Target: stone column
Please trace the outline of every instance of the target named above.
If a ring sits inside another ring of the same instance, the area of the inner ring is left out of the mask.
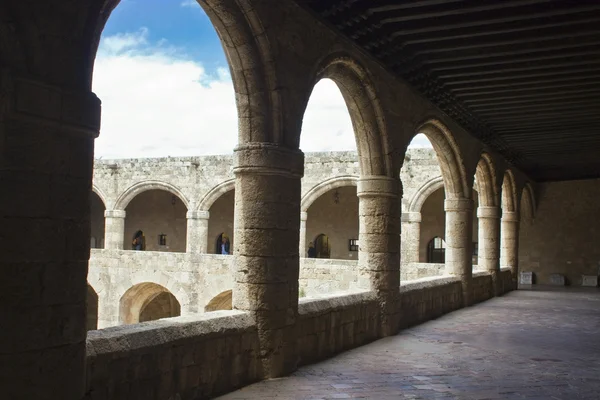
[[[402,262],[403,264],[416,263],[420,263],[420,236],[421,214],[420,212],[408,212],[406,213],[402,213],[402,239],[401,247]]]
[[[301,212],[300,215],[300,235],[299,254],[301,258],[303,257],[307,257],[307,253],[308,249],[306,242],[306,226],[307,216],[308,218],[307,212]]]
[[[263,378],[271,378],[287,374],[296,369],[297,363],[295,324],[298,306],[299,247],[301,183],[305,155],[298,150],[292,150],[268,143],[250,143],[239,147],[235,151],[234,173],[236,177],[235,194],[235,218],[234,227],[236,243],[235,260],[236,271],[233,292],[233,307],[251,314],[255,318],[259,333]]]
[[[105,210],[105,249],[115,249],[122,250],[124,247],[124,233],[126,212],[123,210]]]
[[[187,219],[187,229],[186,248],[186,252],[198,254],[206,254],[208,247],[208,227],[210,215],[208,211],[188,211],[186,215]]]
[[[5,68],[0,75],[0,173],[2,185],[0,205],[2,220],[0,227],[0,291],[2,298],[0,317],[0,397],[4,399],[80,400],[84,397],[86,337],[86,281],[90,251],[90,203],[93,161],[94,138],[98,135],[100,116],[100,102],[92,92],[69,90],[27,78],[19,78]]]
[[[384,337],[397,333],[399,325],[399,317],[398,313],[400,281],[400,211],[401,184],[400,180],[381,176],[373,176],[359,179],[357,186],[357,194],[359,198],[359,266],[361,275],[367,279],[368,289],[375,292],[380,305],[381,328],[380,333]]]
[[[465,198],[458,198],[456,199],[446,199],[444,203],[446,215],[446,242],[445,261],[446,273],[460,278],[462,285],[463,306],[470,306],[472,302],[471,283],[472,285],[472,236],[473,200]]]
[[[500,208],[495,206],[479,206],[477,210],[477,216],[479,220],[479,241],[478,264],[481,268],[489,272],[492,278],[493,293],[496,297],[499,293],[500,253]]]
[[[512,289],[516,289],[518,280],[518,261],[519,239],[519,216],[518,212],[503,212],[502,216],[501,225],[502,230],[501,237],[501,259],[504,266],[510,267],[512,277],[513,285]]]

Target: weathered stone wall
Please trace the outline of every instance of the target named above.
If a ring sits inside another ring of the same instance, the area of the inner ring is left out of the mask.
[[[427,263],[411,263],[407,264],[403,264],[401,270],[401,281],[410,281],[419,279],[444,275],[445,271],[445,264]]]
[[[115,400],[119,399],[136,400],[161,399],[206,399],[253,382],[259,379],[258,338],[256,327],[249,316],[239,311],[219,311],[212,313],[110,328],[87,333],[86,400]]]
[[[298,309],[299,314],[296,325],[298,350],[300,358],[299,365],[308,364],[331,356],[342,351],[356,347],[378,338],[379,324],[379,308],[373,293],[367,292],[358,292],[353,294],[331,295],[316,299],[300,299]]]
[[[519,251],[519,271],[533,271],[537,284],[548,284],[550,275],[556,273],[564,275],[568,284],[581,285],[581,275],[598,275],[600,271],[600,232],[599,224],[600,217],[600,179],[547,183],[540,185],[540,195],[534,219],[531,218],[531,212],[523,206],[522,212]]]
[[[472,291],[473,293],[473,304],[481,302],[489,299],[494,296],[494,292],[492,284],[492,278],[490,274],[486,271],[478,271],[473,273]]]

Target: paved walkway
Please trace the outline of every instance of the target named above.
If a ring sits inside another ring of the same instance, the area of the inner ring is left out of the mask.
[[[438,319],[404,331],[399,334],[344,353],[326,361],[301,368],[290,377],[261,382],[221,397],[221,399],[328,399],[351,398],[386,399],[565,399],[600,399],[600,291],[589,289],[549,290],[539,289],[534,291],[520,290],[467,309],[460,310]]]

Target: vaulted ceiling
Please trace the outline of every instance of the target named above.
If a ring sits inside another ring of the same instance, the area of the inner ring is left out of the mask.
[[[451,117],[474,135],[500,152],[510,161],[538,181],[566,180],[600,177],[600,1],[571,0],[295,0],[376,58],[396,74],[407,81]]]

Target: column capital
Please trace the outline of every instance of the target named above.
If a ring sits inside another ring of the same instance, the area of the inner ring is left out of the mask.
[[[300,220],[303,221],[307,221],[308,215],[308,213],[303,211],[300,214]]]
[[[500,207],[494,206],[479,206],[477,209],[477,216],[478,218],[499,219],[501,215],[501,211]]]
[[[210,215],[209,211],[188,211],[186,214],[186,218],[189,219],[201,219],[208,220],[210,216]]]
[[[237,147],[234,151],[234,166],[233,170],[235,175],[244,174],[273,175],[277,175],[302,178],[304,169],[304,154],[299,150],[287,148],[276,144],[255,142],[243,144]]]
[[[399,178],[392,178],[385,176],[366,176],[360,178],[357,182],[357,193],[358,197],[398,197],[401,193],[401,182]]]
[[[464,198],[456,198],[454,199],[445,199],[444,204],[444,211],[448,212],[472,211],[474,203],[472,199]]]
[[[502,221],[505,222],[519,222],[520,220],[519,216],[520,217],[518,212],[510,211],[503,211],[502,216]]]
[[[406,212],[401,214],[401,221],[403,222],[414,223],[418,223],[422,222],[422,217],[420,212]]]
[[[104,214],[105,218],[126,218],[126,211],[122,210],[105,210]]]

